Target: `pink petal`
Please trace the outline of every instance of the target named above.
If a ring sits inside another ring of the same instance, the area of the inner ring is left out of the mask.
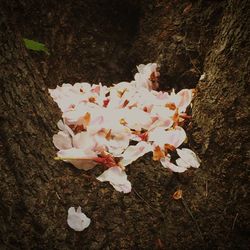
[[[182,90],[176,94],[181,97],[179,101],[178,106],[180,112],[185,112],[186,109],[190,104],[192,100],[192,89],[184,89]]]
[[[180,156],[183,161],[184,161],[192,167],[197,168],[200,166],[200,160],[193,151],[187,148],[183,148],[181,149],[177,149],[177,152],[179,156]]]
[[[67,222],[70,228],[74,229],[76,231],[82,231],[89,226],[91,221],[85,214],[81,212],[81,207],[79,206],[76,211],[74,207],[70,207],[68,210],[68,215]]]
[[[100,181],[103,182],[104,182],[108,181],[116,190],[120,192],[127,193],[131,192],[131,183],[127,180],[127,176],[125,172],[119,167],[112,167],[107,170],[103,172],[103,174],[96,178]]]
[[[124,167],[130,164],[134,161],[138,159],[138,158],[151,151],[152,151],[152,147],[149,143],[142,141],[138,143],[134,146],[129,146],[124,152],[124,153],[120,156],[124,158],[119,162],[120,165]]]
[[[83,151],[82,149],[70,148],[72,149],[62,150],[61,150],[57,153],[58,157],[67,162],[69,162],[79,169],[87,170],[91,169],[97,165],[97,164],[94,160],[97,156],[97,154],[95,152],[91,151]]]
[[[168,168],[174,172],[178,172],[181,173],[187,170],[187,168],[182,166],[178,166],[170,162],[169,157],[164,157],[166,158],[163,158],[160,160],[164,168]]]
[[[56,148],[60,150],[67,149],[73,148],[72,147],[72,140],[70,136],[68,136],[70,135],[65,133],[61,131],[59,132],[53,136],[53,142]]]
[[[92,136],[87,132],[83,132],[76,134],[73,138],[73,145],[76,149],[77,148],[84,150],[92,150],[94,149],[96,145],[96,141],[95,141],[93,136]]]

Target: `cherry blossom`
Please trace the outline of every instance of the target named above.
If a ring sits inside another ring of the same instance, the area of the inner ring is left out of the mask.
[[[160,161],[164,167],[176,172],[185,172],[189,167],[199,168],[200,160],[192,150],[185,148],[180,149],[186,141],[186,133],[182,126],[185,120],[192,118],[186,111],[192,100],[194,91],[190,89],[184,89],[175,94],[174,90],[170,93],[157,90],[158,86],[157,82],[159,75],[157,63],[150,63],[146,65],[142,64],[137,67],[138,71],[131,82],[121,82],[110,87],[103,86],[101,83],[97,84],[84,83],[64,84],[48,91],[62,112],[62,120],[57,124],[60,131],[53,136],[53,143],[58,150],[56,159],[69,162],[79,169],[90,170],[98,164],[103,166],[106,170],[97,179],[101,181],[109,181],[117,191],[126,193],[131,191],[131,184],[127,179],[125,168],[139,158],[148,153],[152,152],[153,160]],[[180,156],[175,160],[175,164],[172,159],[176,152]]]
[[[149,132],[148,141],[153,141],[155,146],[156,145],[162,147],[166,144],[172,145],[173,147],[177,148],[183,143],[186,138],[186,134],[183,128],[181,127],[176,127],[175,129],[171,129],[166,131],[164,127],[158,127]]]
[[[82,212],[81,211],[81,207],[79,206],[76,210],[74,207],[70,207],[68,210],[68,213],[67,222],[70,228],[71,228],[76,231],[82,231],[87,228],[90,224],[91,220]]]
[[[61,150],[57,152],[58,159],[60,159],[64,161],[69,162],[79,169],[87,170],[91,169],[97,165],[97,163],[93,160],[98,156],[97,153],[91,150],[85,150],[74,148],[70,148],[72,149]]]
[[[146,88],[149,90],[151,90],[158,87],[158,85],[154,86],[154,81],[151,80],[156,80],[156,79],[159,75],[159,71],[158,73],[157,68],[158,67],[156,63],[150,63],[146,65],[142,64],[141,63],[138,67],[137,65],[138,73],[135,74],[135,86],[138,88]],[[153,77],[154,79],[152,79]]]
[[[127,193],[131,192],[131,183],[127,180],[127,176],[125,172],[119,167],[112,167],[107,170],[103,172],[103,174],[96,178],[100,181],[103,182],[108,181],[116,190],[120,192]]]
[[[187,167],[182,165],[175,165],[175,164],[170,162],[170,156],[165,156],[167,157],[162,158],[160,161],[163,167],[167,168],[173,171],[174,172],[176,172],[181,173],[186,171],[187,169]]]
[[[177,153],[180,157],[179,164],[181,160],[182,164],[184,164],[185,162],[186,166],[197,168],[200,166],[200,160],[193,151],[187,148],[183,148],[181,149],[177,149]]]
[[[133,146],[129,146],[124,152],[121,156],[122,156],[122,160],[118,163],[123,167],[124,167],[130,164],[134,161],[138,159],[140,157],[153,150],[151,144],[147,143],[143,141],[140,142],[138,142],[137,145]]]

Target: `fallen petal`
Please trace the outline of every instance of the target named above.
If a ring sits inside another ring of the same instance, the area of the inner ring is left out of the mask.
[[[112,167],[107,170],[103,172],[103,174],[96,178],[100,181],[103,182],[104,182],[108,181],[116,190],[120,192],[127,193],[131,192],[131,183],[127,180],[127,176],[125,171],[124,171],[119,167]]]
[[[81,208],[80,205],[77,209],[77,211],[74,207],[70,207],[68,210],[68,215],[67,222],[70,228],[71,228],[76,231],[82,231],[90,225],[91,220],[85,214],[81,212]]]
[[[129,146],[124,152],[124,153],[120,156],[124,158],[119,162],[120,165],[124,167],[130,164],[134,161],[138,159],[138,158],[151,151],[152,151],[152,147],[149,143],[142,141],[138,143],[134,146]]]
[[[58,133],[53,136],[53,142],[56,148],[60,150],[67,149],[73,148],[72,147],[72,141],[71,137],[67,134],[61,131],[58,132]]]
[[[187,148],[183,148],[181,149],[177,149],[177,153],[183,161],[190,165],[191,167],[198,168],[200,165],[200,160],[193,151]]]
[[[79,169],[87,170],[91,169],[97,165],[97,164],[94,160],[97,156],[98,155],[94,152],[92,151],[84,151],[81,149],[72,148],[70,149],[64,150],[60,150],[57,154],[59,158],[59,159],[69,162]]]
[[[169,157],[164,157],[166,158],[163,158],[160,160],[164,168],[168,168],[174,172],[176,172],[181,173],[186,171],[187,169],[187,168],[180,166],[174,165],[176,164],[171,163]]]

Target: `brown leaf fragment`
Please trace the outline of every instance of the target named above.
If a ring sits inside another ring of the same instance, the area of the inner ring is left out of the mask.
[[[173,195],[173,199],[178,200],[183,198],[183,194],[182,189],[181,191],[180,189],[176,191]]]

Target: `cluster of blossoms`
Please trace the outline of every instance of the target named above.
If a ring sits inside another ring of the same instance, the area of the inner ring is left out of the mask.
[[[131,192],[131,184],[128,180],[125,170],[127,166],[140,157],[149,152],[153,152],[153,160],[161,162],[162,166],[176,172],[183,172],[191,167],[198,168],[201,163],[194,152],[187,148],[178,148],[186,141],[186,133],[182,126],[186,119],[191,118],[185,113],[192,100],[194,90],[184,89],[177,93],[173,91],[169,93],[155,90],[157,86],[157,79],[159,75],[156,62],[145,65],[139,65],[133,81],[129,82],[121,82],[111,87],[86,83],[66,84],[48,91],[61,110],[63,120],[58,122],[59,132],[53,136],[53,143],[58,150],[57,159],[69,162],[79,169],[88,170],[99,164],[105,166],[105,171],[97,179],[102,182],[107,181],[118,191],[126,193]],[[177,154],[177,159],[173,160]]]

